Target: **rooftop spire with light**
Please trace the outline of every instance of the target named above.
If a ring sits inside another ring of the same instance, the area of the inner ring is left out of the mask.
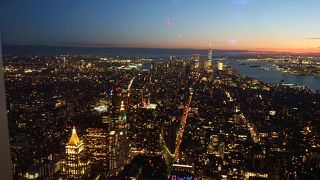
[[[125,102],[121,101],[120,111],[119,116],[119,120],[121,120],[125,121],[126,119],[125,108],[124,103]]]
[[[210,47],[208,51],[208,60],[209,64],[207,64],[207,68],[209,68],[210,64],[211,66],[212,54],[212,44],[210,41]]]
[[[77,135],[75,127],[73,125],[72,133],[68,143],[69,145],[73,145],[76,146],[80,144],[80,141]]]
[[[125,110],[124,106],[124,102],[122,100],[121,102],[120,111],[124,111]]]

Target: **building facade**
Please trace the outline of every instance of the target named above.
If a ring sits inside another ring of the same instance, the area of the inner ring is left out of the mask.
[[[7,115],[6,102],[4,77],[3,75],[4,71],[2,59],[1,36],[0,39],[0,141],[1,149],[0,157],[1,161],[0,166],[1,164],[0,173],[2,178],[5,179],[12,179],[12,173],[11,171],[12,165],[10,157],[10,152],[9,135],[8,122]]]
[[[115,128],[111,131],[110,131],[108,139],[109,139],[108,145],[109,157],[109,173],[112,174],[117,174],[121,168],[124,164],[124,162],[127,157],[129,150],[129,146],[127,134],[127,119],[125,110],[125,106],[123,101],[121,101],[119,116],[115,123]]]
[[[205,69],[206,71],[210,71],[212,67],[212,61],[213,51],[211,47],[211,42],[210,44],[210,49],[208,51],[208,55],[207,59],[205,63]]]
[[[90,168],[90,160],[86,157],[85,152],[85,147],[83,142],[78,139],[75,127],[74,129],[73,127],[71,136],[69,140],[69,141],[65,147],[66,158],[63,162],[62,173],[66,179],[79,179],[84,178],[89,176]]]
[[[86,128],[86,148],[88,153],[90,157],[91,166],[91,170],[98,172],[107,172],[108,170],[108,127],[94,127],[90,128]]]

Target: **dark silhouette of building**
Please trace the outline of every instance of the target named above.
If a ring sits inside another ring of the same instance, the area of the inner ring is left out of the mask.
[[[0,36],[0,144],[1,148],[0,159],[0,173],[1,179],[5,179],[8,180],[12,179],[11,166],[10,152],[9,133],[8,126],[7,113],[5,95],[4,73],[3,63],[2,59],[1,38]]]

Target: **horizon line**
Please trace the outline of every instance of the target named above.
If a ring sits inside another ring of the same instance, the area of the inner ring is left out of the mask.
[[[130,46],[120,46],[112,45],[110,46],[97,43],[98,44],[82,44],[76,43],[56,44],[3,44],[2,42],[2,46],[40,46],[61,47],[71,47],[92,48],[118,48],[139,49],[152,49],[183,50],[196,50],[203,51],[208,50],[211,48],[204,49],[206,48],[190,48],[184,47],[186,48],[180,47],[175,47],[177,48],[170,47],[164,48],[166,47],[150,47]],[[231,51],[240,52],[250,54],[291,54],[312,55],[320,55],[320,50],[315,52],[309,51],[303,51],[301,53],[301,49],[296,49],[296,51],[293,49],[285,51],[286,50],[279,50],[279,51],[272,49],[268,50],[267,48],[260,48],[266,50],[252,49],[230,49],[218,48],[214,48],[211,50],[222,51]]]

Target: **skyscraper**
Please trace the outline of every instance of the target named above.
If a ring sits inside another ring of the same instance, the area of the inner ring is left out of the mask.
[[[8,127],[7,113],[5,95],[4,73],[2,58],[1,39],[1,35],[0,37],[0,144],[1,148],[0,159],[0,173],[1,179],[8,179],[8,180],[12,179],[11,165],[10,152],[9,134]]]
[[[118,147],[119,147],[117,155],[117,161],[119,165],[122,164],[122,163],[126,157],[128,152],[128,146],[127,127],[127,119],[124,104],[122,100],[120,108],[120,113],[118,121],[116,123],[117,129],[116,129],[118,136]]]
[[[205,63],[205,68],[207,71],[211,70],[212,66],[212,46],[210,42],[210,47],[208,51],[208,57],[206,62]]]
[[[110,131],[108,138],[108,161],[109,161],[108,165],[109,169],[109,173],[111,174],[115,173],[115,171],[118,165],[117,164],[117,158],[116,160],[117,154],[117,146],[118,144],[116,131],[112,130],[113,131]]]
[[[66,68],[66,57],[63,57],[63,68]]]
[[[107,127],[103,124],[99,126],[97,124],[96,127],[87,128],[86,131],[87,132],[86,137],[86,149],[90,156],[91,166],[91,170],[97,172],[107,172],[108,170],[108,127]]]
[[[125,123],[126,119],[126,115],[125,110],[124,103],[125,102],[121,101],[120,111],[119,116],[119,121],[124,121]]]
[[[128,139],[127,134],[127,120],[124,103],[122,100],[121,102],[118,120],[117,120],[115,124],[116,124],[115,128],[109,134],[109,142],[108,146],[109,156],[109,170],[110,174],[117,174],[124,161],[127,156],[129,149]]]
[[[218,62],[217,65],[217,69],[221,71],[223,70],[223,63],[222,62]]]
[[[64,162],[63,161],[63,166],[62,170],[64,175],[68,178],[83,178],[89,175],[89,165],[90,161],[85,156],[84,145],[82,141],[80,141],[77,135],[75,127],[73,127],[71,136],[69,140],[69,141],[65,147],[66,153],[66,158]]]
[[[200,67],[200,54],[194,54],[193,57],[193,69],[199,69]]]
[[[212,45],[210,42],[210,47],[208,51],[208,61],[211,63],[213,53],[212,55]]]

